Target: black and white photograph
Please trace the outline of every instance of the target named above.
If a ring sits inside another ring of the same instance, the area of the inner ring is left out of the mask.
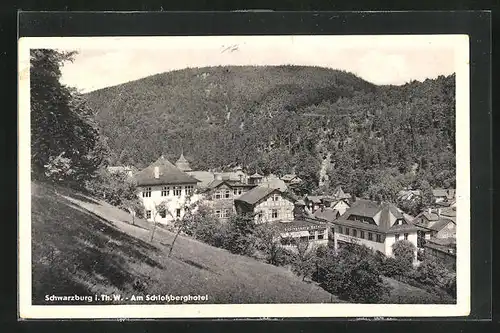
[[[219,36],[21,38],[19,42],[19,179],[20,202],[19,237],[20,309],[25,318],[113,318],[238,317],[467,316],[470,304],[469,111],[469,41],[467,35],[313,35]]]

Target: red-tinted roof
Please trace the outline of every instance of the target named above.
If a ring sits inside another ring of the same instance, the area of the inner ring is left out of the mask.
[[[199,182],[199,180],[191,176],[180,170],[174,165],[162,156],[158,160],[136,174],[135,178],[139,186],[152,185],[184,184],[195,184]],[[159,177],[155,179],[155,167],[158,167]]]

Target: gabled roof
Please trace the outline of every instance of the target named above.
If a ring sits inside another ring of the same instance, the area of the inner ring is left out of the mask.
[[[263,187],[264,186],[269,185],[269,187],[275,188],[280,190],[283,192],[287,191],[288,187],[284,181],[274,176],[270,175],[271,176],[265,177],[263,178],[261,183]]]
[[[151,164],[147,167],[137,173],[135,177],[138,186],[153,185],[183,184],[195,184],[199,182],[199,180],[178,169],[178,168],[162,156],[158,160]],[[155,179],[155,167],[158,167],[159,177]]]
[[[353,203],[353,204],[340,218],[335,221],[335,223],[356,227],[356,226],[367,229],[386,233],[390,233],[402,231],[412,231],[421,229],[418,226],[404,222],[407,222],[402,212],[401,213],[393,203],[379,203],[369,200],[359,199]],[[370,224],[359,221],[348,220],[351,215],[373,218],[376,224]],[[402,219],[404,224],[396,225],[391,224],[398,219]]]
[[[244,202],[251,205],[255,205],[260,201],[266,198],[272,194],[277,193],[284,197],[290,199],[293,203],[295,200],[283,192],[278,189],[265,186],[258,186],[245,193],[234,201],[239,201]]]
[[[316,211],[314,214],[315,217],[319,219],[324,220],[329,222],[333,222],[337,217],[339,213],[338,210],[329,208],[324,208],[323,210],[321,209],[316,210]]]
[[[212,189],[214,189],[222,185],[222,184],[226,184],[227,186],[231,188],[238,187],[255,187],[256,185],[240,183],[240,182],[232,180],[223,180],[215,179],[207,185],[207,188]]]
[[[189,171],[188,174],[195,178],[199,180],[201,182],[197,185],[202,188],[206,188],[215,178],[214,173],[207,171]]]
[[[368,200],[361,199],[357,199],[352,205],[345,213],[347,217],[351,215],[356,215],[368,217],[373,217],[379,212],[381,208],[379,204],[376,202]]]
[[[312,196],[307,195],[306,198],[306,200],[310,201],[314,203],[320,204],[322,202],[321,199],[322,201],[322,196],[316,196],[310,195]]]
[[[348,198],[350,198],[350,194],[349,193],[345,193],[340,185],[336,187],[333,193],[334,196],[339,199]]]
[[[445,228],[445,227],[451,223],[455,223],[450,219],[446,218],[441,218],[440,220],[435,222],[431,224],[427,228],[438,232]]]
[[[254,175],[249,176],[249,178],[263,178],[263,176],[257,173],[252,174]]]

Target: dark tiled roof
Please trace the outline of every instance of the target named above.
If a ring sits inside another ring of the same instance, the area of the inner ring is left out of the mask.
[[[345,213],[347,218],[350,215],[356,215],[368,217],[373,217],[379,212],[381,207],[380,206],[377,202],[367,200],[359,199],[352,204],[352,205]]]
[[[271,193],[275,192],[282,193],[278,189],[267,187],[262,186],[258,186],[254,188],[247,192],[242,195],[237,199],[234,201],[241,201],[253,205],[270,195]]]
[[[318,203],[318,204],[322,202],[322,200],[321,202],[322,196],[308,196],[307,195],[306,200],[308,200],[314,203]]]
[[[338,223],[343,225],[362,228],[363,229],[372,230],[384,233],[390,233],[404,231],[414,231],[421,229],[417,226],[412,224],[408,224],[402,212],[399,211],[396,206],[390,203],[379,203],[367,200],[359,199],[337,220],[333,223]],[[350,215],[363,216],[361,217],[373,218],[376,224],[370,224],[359,221],[349,220]],[[397,225],[392,225],[390,220],[395,220],[398,219],[403,219],[403,224]]]
[[[338,210],[329,208],[322,209],[324,210],[318,209],[314,214],[314,216],[319,219],[329,221],[327,222],[332,222],[336,219],[338,214],[339,214]]]
[[[437,222],[433,223],[426,227],[427,228],[436,231],[440,231],[450,223],[454,223],[451,219],[445,218],[440,218]]]
[[[158,160],[136,174],[135,177],[137,184],[141,186],[148,185],[187,184],[196,184],[199,180],[191,176],[180,170],[174,165],[162,156]],[[157,166],[159,170],[159,178],[155,178],[154,171]]]

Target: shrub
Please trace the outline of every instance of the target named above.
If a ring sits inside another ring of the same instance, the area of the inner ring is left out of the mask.
[[[231,217],[227,225],[223,247],[233,253],[250,256],[254,255],[256,241],[254,236],[255,224],[253,218],[239,215],[236,215]]]
[[[385,276],[389,277],[393,277],[399,280],[404,276],[407,274],[408,270],[407,263],[402,260],[396,258],[390,257],[383,262],[381,273]]]
[[[295,243],[296,253],[294,253],[292,264],[292,271],[298,275],[302,277],[302,281],[311,276],[316,266],[316,257],[314,249],[312,249],[310,243],[307,241],[301,241],[297,240]]]
[[[318,279],[322,287],[326,290],[337,295],[341,298],[351,302],[376,303],[382,299],[388,292],[387,288],[384,284],[380,276],[380,266],[378,260],[372,250],[365,246],[353,245],[347,245],[336,253],[328,256],[321,261],[321,266],[318,273]]]
[[[398,241],[392,245],[392,250],[395,259],[399,260],[401,265],[405,265],[407,269],[411,269],[413,265],[415,258],[415,254],[416,248],[414,244],[410,242],[405,240],[400,240],[402,241]]]

